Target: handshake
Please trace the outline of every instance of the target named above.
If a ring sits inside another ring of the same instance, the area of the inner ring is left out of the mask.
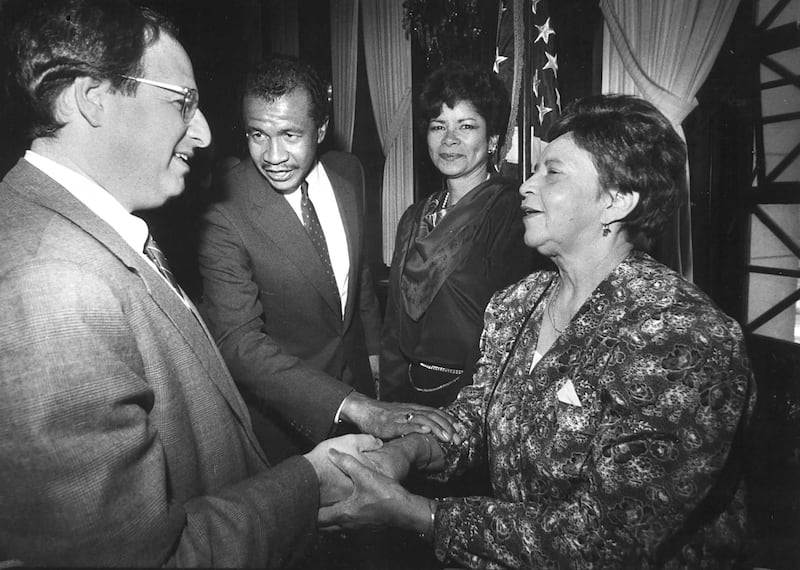
[[[435,472],[443,467],[443,453],[436,437],[457,443],[461,440],[453,428],[451,418],[436,409],[436,421],[446,420],[446,429],[430,430],[423,421],[419,423],[420,428],[404,437],[398,437],[385,443],[380,438],[369,435],[348,435],[323,441],[305,456],[315,468],[320,484],[320,507],[318,522],[321,531],[391,526],[428,534],[432,525],[432,514],[435,508],[428,499],[409,493],[401,484],[411,470]],[[408,423],[416,416],[418,412],[406,412]]]

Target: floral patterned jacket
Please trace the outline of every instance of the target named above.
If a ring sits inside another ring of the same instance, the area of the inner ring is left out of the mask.
[[[533,368],[532,362],[547,293],[559,278],[554,272],[538,272],[495,294],[486,310],[480,358],[472,386],[465,387],[447,410],[457,417],[465,442],[459,446],[443,445],[446,469],[437,477],[444,480],[488,459],[494,496],[443,499],[434,519],[436,556],[474,568],[574,568],[727,567],[740,556],[744,541],[744,510],[741,462],[743,433],[755,401],[755,388],[739,325],[716,308],[703,292],[645,254],[634,251],[595,290],[548,352]]]

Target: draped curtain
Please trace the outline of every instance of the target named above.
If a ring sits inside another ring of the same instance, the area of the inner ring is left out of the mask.
[[[602,89],[604,93],[624,93],[638,95],[651,102],[671,120],[678,133],[683,137],[682,122],[697,105],[695,97],[710,71],[734,17],[739,0],[599,0],[606,26],[604,36]],[[690,210],[688,197],[668,231],[667,245],[675,244],[666,252],[667,263],[691,280],[692,273]]]
[[[333,72],[332,83],[333,99],[332,103],[333,123],[332,135],[334,144],[337,149],[350,152],[352,148],[355,111],[357,72],[358,22],[358,0],[330,0],[331,30],[331,55]]]
[[[402,23],[404,15],[403,1],[395,0],[365,0],[361,4],[366,65],[369,87],[378,133],[386,160],[383,173],[382,194],[383,261],[390,265],[397,225],[403,212],[413,201],[414,176],[413,169],[412,90],[411,48],[410,40],[405,34]]]

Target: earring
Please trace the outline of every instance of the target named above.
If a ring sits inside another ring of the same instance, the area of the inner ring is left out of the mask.
[[[610,223],[602,223],[602,235],[603,237],[607,237],[610,233]]]
[[[495,148],[494,147],[490,147],[489,149],[488,147],[488,154],[491,155],[495,152]]]

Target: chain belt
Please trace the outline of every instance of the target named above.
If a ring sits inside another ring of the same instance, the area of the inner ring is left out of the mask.
[[[438,372],[446,373],[450,374],[459,375],[463,373],[463,370],[459,369],[449,368],[441,366],[419,362],[419,366],[426,369]]]

